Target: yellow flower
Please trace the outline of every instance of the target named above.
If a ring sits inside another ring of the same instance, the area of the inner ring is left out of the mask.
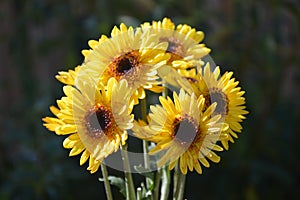
[[[158,37],[160,41],[164,42],[168,42],[167,52],[171,55],[171,59],[167,62],[174,67],[180,69],[184,69],[198,65],[202,63],[200,59],[209,53],[210,49],[203,44],[198,44],[204,39],[204,33],[193,28],[185,24],[180,24],[176,26],[170,19],[165,18],[161,21],[153,21],[152,25],[148,22],[141,25],[143,30],[149,30]]]
[[[150,150],[150,154],[157,154],[162,152],[162,157],[157,161],[158,168],[170,162],[169,168],[173,169],[178,161],[182,173],[186,174],[188,169],[192,172],[194,168],[200,175],[202,173],[202,169],[200,163],[205,167],[209,167],[208,159],[216,163],[220,161],[220,157],[213,151],[222,151],[223,149],[215,143],[224,136],[221,133],[229,127],[220,121],[221,117],[220,115],[211,116],[216,107],[216,104],[212,104],[209,108],[205,109],[205,100],[203,96],[197,98],[194,94],[190,95],[184,92],[184,90],[180,90],[179,96],[174,92],[173,94],[174,102],[169,98],[160,97],[160,102],[162,106],[158,105],[150,107],[150,112],[149,117],[150,121],[148,126],[142,123],[140,127],[134,128],[136,136],[140,136],[156,143],[156,146]],[[140,134],[139,131],[147,130]]]
[[[159,78],[157,75],[157,69],[166,63],[169,58],[170,57],[164,53],[167,48],[167,42],[160,42],[155,35],[150,35],[150,32],[142,32],[140,28],[135,30],[131,27],[127,28],[122,22],[120,28],[114,27],[111,34],[111,38],[105,39],[100,42],[93,42],[92,49],[85,53],[85,60],[82,66],[78,79],[80,79],[81,74],[84,76],[88,75],[96,82],[101,82],[105,85],[109,78],[113,77],[118,81],[123,79],[127,80],[129,87],[137,90],[133,94],[136,98],[133,98],[137,104],[137,98],[144,98],[145,94],[144,88],[156,92],[160,92],[161,90]]]
[[[126,130],[131,129],[133,125],[133,115],[130,114],[129,101],[131,94],[128,88],[127,80],[122,80],[118,82],[113,78],[108,80],[107,86],[101,86],[98,90],[89,80],[87,76],[86,79],[77,82],[77,88],[68,85],[63,88],[66,96],[57,101],[58,108],[51,106],[50,109],[56,117],[47,117],[43,118],[44,124],[50,131],[54,131],[58,135],[70,135],[63,141],[63,146],[71,150],[69,155],[74,156],[81,153],[80,165],[83,165],[89,158],[89,165],[87,169],[92,173],[96,172],[103,159],[119,149],[120,144],[124,145],[128,136]]]
[[[229,125],[229,129],[226,132],[228,136],[227,138],[222,140],[222,144],[227,151],[229,147],[228,141],[234,142],[234,138],[238,138],[236,133],[240,133],[242,129],[240,123],[245,119],[245,115],[249,112],[245,110],[246,106],[244,106],[245,102],[245,98],[243,96],[245,92],[241,90],[241,87],[237,87],[239,82],[232,78],[233,72],[225,72],[220,78],[220,71],[219,66],[212,70],[208,62],[204,68],[198,68],[199,74],[195,76],[195,71],[191,71],[189,75],[185,74],[188,78],[196,95],[198,96],[203,95],[205,98],[205,107],[208,108],[212,103],[217,102],[217,106],[214,114],[221,114],[224,121]]]
[[[163,66],[158,69],[158,74],[162,79],[164,83],[169,85],[173,87],[182,88],[190,93],[192,92],[189,82],[183,78],[178,72],[180,70],[184,70],[198,66],[202,66],[204,61],[200,60],[209,53],[210,49],[203,44],[198,44],[204,39],[204,33],[193,28],[185,24],[180,24],[176,26],[169,18],[165,18],[161,21],[153,21],[151,25],[149,22],[147,22],[141,25],[143,31],[149,31],[156,36],[161,41],[168,43],[167,53],[170,54],[170,58],[167,63],[168,64]]]

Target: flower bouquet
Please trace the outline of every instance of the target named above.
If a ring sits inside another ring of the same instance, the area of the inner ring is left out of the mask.
[[[182,199],[184,194],[185,175],[190,171],[194,170],[201,175],[203,171],[203,166],[209,168],[210,162],[219,163],[221,158],[216,153],[229,148],[229,142],[233,143],[242,129],[241,123],[245,118],[246,112],[244,93],[233,76],[233,72],[226,72],[221,75],[221,69],[215,65],[209,55],[210,51],[202,42],[205,34],[185,24],[175,25],[170,19],[165,18],[161,21],[146,22],[135,28],[127,26],[123,23],[113,28],[110,36],[102,35],[99,40],[92,40],[88,42],[90,49],[83,50],[84,62],[73,70],[59,72],[56,78],[65,85],[63,89],[65,95],[57,101],[57,106],[49,107],[54,116],[43,118],[44,126],[58,135],[66,136],[63,144],[64,148],[71,149],[69,156],[80,155],[80,166],[88,161],[88,170],[93,174],[101,167],[103,178],[99,179],[104,182],[107,199],[114,199],[109,186],[114,185],[118,186],[126,199],[167,199],[172,195],[173,199]],[[138,138],[142,147],[142,152],[130,151],[130,141],[134,138]],[[124,178],[108,176],[107,166],[124,172]],[[132,173],[138,173],[145,176],[145,182],[135,186]]]

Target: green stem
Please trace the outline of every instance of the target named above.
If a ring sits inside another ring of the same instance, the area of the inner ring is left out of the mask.
[[[177,196],[176,200],[182,200],[183,198],[185,186],[186,175],[181,173],[180,177],[179,188],[178,196]]]
[[[174,197],[177,190],[177,187],[179,175],[179,168],[178,170],[179,167],[177,163],[174,170],[173,179],[173,195]]]
[[[137,200],[142,200],[142,190],[139,186],[137,189]]]
[[[145,98],[141,100],[141,110],[142,120],[146,122],[147,122],[147,105],[146,98]]]
[[[162,93],[162,95],[165,99],[168,95],[168,87],[165,87],[168,85],[164,83],[163,86],[164,87]]]
[[[186,175],[181,173],[181,171],[178,165],[180,164],[178,163],[175,169],[174,174],[174,185],[173,196],[173,200],[181,200],[183,199],[185,184]]]
[[[150,169],[149,161],[148,152],[148,141],[143,140],[143,146],[144,160],[145,168],[146,170]],[[151,185],[151,181],[149,177],[146,177],[146,185],[148,189],[149,189]]]
[[[110,184],[108,179],[108,175],[106,166],[103,162],[101,165],[102,174],[104,182],[105,188],[107,199],[108,200],[113,200],[112,194],[111,191]]]
[[[127,144],[123,145],[121,145],[121,151],[123,163],[125,178],[126,193],[127,198],[125,199],[130,200],[136,200],[135,189],[134,183],[133,182],[132,175],[130,169],[130,165],[128,156],[127,151]]]
[[[145,169],[149,169],[149,165],[148,148],[148,141],[144,140],[143,141],[143,147],[144,159]],[[147,108],[146,99],[142,99],[141,102],[141,109],[142,119],[143,121],[147,122]],[[147,187],[149,187],[148,183],[147,182]]]
[[[143,141],[143,146],[144,160],[145,168],[146,170],[150,169],[149,159],[148,154],[148,148],[149,150],[148,145],[149,145],[148,141],[144,140]],[[141,110],[142,120],[146,122],[147,122],[147,105],[146,98],[145,98],[141,100]],[[151,182],[154,182],[148,177],[146,177],[146,185],[147,189],[150,189],[151,185]]]
[[[165,166],[161,169],[162,171],[162,182],[161,191],[161,195],[160,199],[163,200],[167,200],[169,195],[170,181],[170,171],[168,167],[169,166]],[[168,88],[166,83],[163,83],[163,88],[162,95],[165,99],[168,95]]]
[[[154,186],[155,186],[154,189],[154,193],[153,197],[154,195],[154,200],[158,200],[159,189],[161,176],[162,170],[160,170],[162,169],[158,170],[156,174]]]
[[[170,172],[168,166],[164,166],[162,169],[162,181],[161,192],[161,196],[160,200],[167,200],[169,195],[170,181]]]

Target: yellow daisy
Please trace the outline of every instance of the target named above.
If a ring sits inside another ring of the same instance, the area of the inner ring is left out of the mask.
[[[185,24],[180,24],[176,26],[169,18],[165,18],[161,21],[153,21],[151,25],[149,22],[147,22],[141,25],[142,29],[147,31],[150,29],[152,33],[158,37],[160,41],[164,42],[168,42],[167,52],[171,55],[171,59],[167,62],[174,67],[179,69],[185,68],[192,67],[202,62],[200,59],[209,53],[210,49],[203,44],[198,44],[204,39],[204,33],[193,28]]]
[[[58,135],[70,135],[64,140],[63,145],[65,148],[72,149],[69,155],[74,156],[81,153],[80,165],[84,164],[89,158],[89,165],[87,169],[92,173],[96,172],[103,159],[119,149],[120,144],[124,145],[128,136],[126,130],[131,129],[133,125],[133,115],[130,114],[129,101],[131,95],[128,89],[128,85],[126,80],[122,80],[118,82],[113,78],[108,80],[107,86],[101,86],[99,90],[90,82],[87,77],[86,81],[78,82],[76,88],[69,85],[63,88],[66,96],[57,101],[58,108],[51,106],[50,109],[56,117],[47,117],[43,118],[44,124],[50,131],[54,131]]]
[[[167,48],[167,42],[160,42],[156,36],[149,33],[151,32],[143,32],[139,29],[133,30],[133,27],[128,27],[122,23],[119,28],[114,27],[111,34],[111,38],[105,40],[94,44],[92,49],[85,53],[85,60],[82,66],[78,79],[80,79],[81,74],[84,76],[89,75],[95,82],[101,82],[105,84],[110,77],[114,77],[118,81],[123,79],[127,80],[129,87],[138,90],[132,94],[142,99],[145,95],[144,89],[148,89],[154,91],[154,92],[161,91],[159,78],[157,75],[157,69],[166,63],[169,58],[170,57],[164,53]]]
[[[162,155],[157,162],[158,168],[170,162],[169,168],[172,170],[179,161],[180,168],[183,174],[187,174],[187,168],[192,172],[194,168],[198,173],[202,173],[200,162],[204,167],[209,167],[208,159],[216,163],[220,161],[220,157],[213,151],[222,151],[223,149],[215,143],[224,136],[221,133],[229,127],[221,121],[220,123],[221,116],[219,115],[211,116],[217,105],[213,104],[205,110],[205,100],[203,96],[197,98],[194,94],[190,95],[184,92],[184,90],[180,90],[179,96],[173,92],[174,104],[170,97],[165,98],[161,96],[160,101],[161,105],[151,106],[149,117],[150,119],[149,126],[141,127],[149,129],[144,133],[134,132],[137,136],[141,135],[145,138],[157,143],[155,147],[150,150],[150,154],[157,154],[162,151]],[[143,130],[138,128],[136,131]],[[148,136],[142,135],[144,134],[149,134]]]
[[[167,87],[173,87],[182,88],[191,94],[192,90],[191,90],[189,82],[181,76],[178,72],[178,70],[184,70],[198,66],[202,66],[204,61],[200,60],[205,56],[209,54],[210,50],[203,44],[198,44],[204,39],[204,33],[193,28],[185,24],[180,24],[176,26],[169,18],[165,18],[161,21],[153,21],[151,25],[149,22],[147,22],[141,25],[142,30],[149,31],[149,30],[158,37],[160,41],[168,43],[167,53],[170,55],[170,59],[168,60],[167,64],[157,70],[160,77],[161,77],[164,83],[170,85]]]
[[[249,112],[245,110],[245,99],[243,96],[245,92],[241,90],[241,87],[237,87],[239,82],[232,78],[233,72],[225,72],[220,78],[220,68],[218,67],[212,70],[208,62],[204,68],[198,68],[200,74],[190,76],[196,73],[192,71],[188,78],[196,95],[198,96],[203,95],[205,98],[205,108],[209,107],[212,103],[217,102],[217,106],[214,114],[221,114],[224,121],[229,125],[229,129],[226,132],[228,136],[227,138],[221,141],[225,149],[228,150],[228,141],[234,142],[234,138],[238,138],[236,133],[240,133],[242,129],[240,123],[245,119],[245,115]]]

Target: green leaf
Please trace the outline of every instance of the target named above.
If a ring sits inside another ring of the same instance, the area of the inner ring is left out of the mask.
[[[108,179],[111,185],[118,187],[121,194],[125,197],[126,197],[126,192],[125,183],[124,179],[119,177],[113,176],[108,176]],[[98,180],[103,182],[104,181],[103,178],[99,178],[100,179]]]

